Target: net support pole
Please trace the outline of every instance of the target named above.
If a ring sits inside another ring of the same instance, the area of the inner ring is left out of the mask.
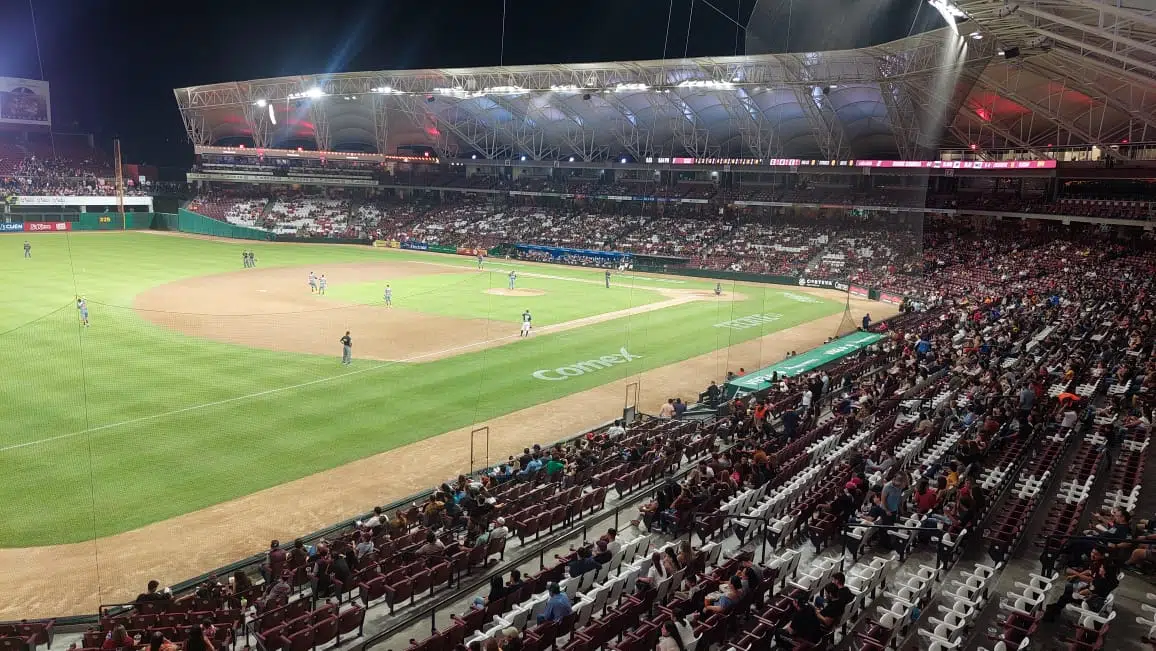
[[[488,467],[490,454],[489,445],[489,440],[490,430],[488,426],[483,426],[470,431],[470,474],[474,473],[477,456],[475,452],[475,442],[479,433],[484,437],[484,442],[485,466]]]
[[[113,140],[114,156],[115,182],[115,189],[117,200],[118,213],[122,223],[122,230],[127,230],[124,205],[124,184],[120,142],[119,138]]]

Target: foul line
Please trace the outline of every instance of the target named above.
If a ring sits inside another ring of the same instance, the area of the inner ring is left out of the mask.
[[[316,385],[430,357],[438,357],[451,353],[520,337],[519,333],[456,346],[441,350],[428,352],[359,369],[298,384],[275,388],[196,405],[189,406],[174,410],[94,427],[66,434],[0,447],[0,453],[71,438],[92,433],[228,404]],[[697,299],[689,297],[676,298],[618,311],[582,318],[567,322],[541,327],[537,331],[548,333],[564,331],[589,324],[610,321],[620,317],[644,313],[691,302]]]

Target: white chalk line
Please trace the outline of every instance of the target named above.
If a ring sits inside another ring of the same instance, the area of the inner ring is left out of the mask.
[[[504,336],[457,346],[437,351],[426,352],[398,360],[393,360],[372,366],[293,385],[269,389],[253,393],[205,403],[103,425],[61,435],[0,447],[0,453],[71,438],[97,432],[159,419],[307,387],[431,357],[440,357],[448,354],[521,337],[518,333]],[[539,328],[538,332],[551,333],[572,329],[593,323],[597,323],[683,304],[696,299],[688,296],[583,318]]]

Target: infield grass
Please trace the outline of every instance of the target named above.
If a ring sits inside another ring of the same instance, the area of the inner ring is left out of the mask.
[[[796,303],[780,287],[742,285],[743,301],[714,300],[683,304],[428,363],[406,364],[359,361],[344,368],[332,357],[260,350],[188,337],[143,321],[130,308],[133,296],[151,286],[187,277],[238,270],[241,249],[255,248],[261,267],[407,259],[473,267],[470,259],[339,246],[235,243],[134,233],[32,236],[33,260],[21,259],[22,236],[0,236],[0,277],[8,278],[9,292],[0,293],[0,529],[0,546],[27,546],[75,542],[125,531],[244,495],[434,435],[635,374],[837,312],[842,306],[832,301]],[[529,301],[480,294],[484,283],[505,287],[505,263],[494,263],[490,274],[450,274],[410,277],[428,293],[420,309],[447,315],[515,320],[525,306],[536,312],[535,322],[558,322],[664,299],[643,287],[713,288],[713,281],[674,281],[638,276],[630,286],[601,287],[601,271],[524,265],[517,267],[558,278],[519,278],[519,287],[541,286],[548,294]],[[538,381],[531,374],[618,352],[623,347],[638,359],[560,381]],[[717,328],[715,324],[756,313],[780,313],[776,322],[745,330]],[[379,298],[380,284],[373,287],[330,285],[334,298]],[[92,328],[80,329],[72,302],[77,290],[91,301]],[[496,315],[491,298],[513,306],[514,315]],[[406,300],[407,289],[399,288],[395,300]],[[541,310],[532,300],[552,298]]]

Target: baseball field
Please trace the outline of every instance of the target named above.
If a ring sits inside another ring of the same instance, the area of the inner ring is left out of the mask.
[[[489,425],[491,462],[533,442],[546,442],[606,420],[629,402],[648,412],[675,394],[692,402],[711,377],[780,360],[786,350],[814,347],[833,332],[844,309],[842,296],[787,286],[723,283],[721,296],[712,280],[615,273],[607,289],[602,271],[489,259],[480,271],[472,258],[364,247],[240,242],[153,233],[9,235],[0,240],[0,278],[0,456],[0,562],[13,569],[4,580],[0,616],[61,615],[134,594],[143,580],[161,572],[166,585],[260,550],[270,537],[290,538],[467,471],[468,430]],[[54,593],[33,579],[47,568],[68,573]],[[340,338],[349,330],[354,361],[343,366]],[[327,279],[325,295],[310,290],[310,272]],[[533,314],[531,336],[518,336],[524,310]],[[241,268],[244,249],[256,251],[257,268]],[[87,303],[89,326],[81,324],[77,296]],[[21,255],[24,238],[32,243],[30,259]],[[881,304],[871,303],[875,318],[887,316]],[[383,303],[385,285],[392,289],[392,306]]]

